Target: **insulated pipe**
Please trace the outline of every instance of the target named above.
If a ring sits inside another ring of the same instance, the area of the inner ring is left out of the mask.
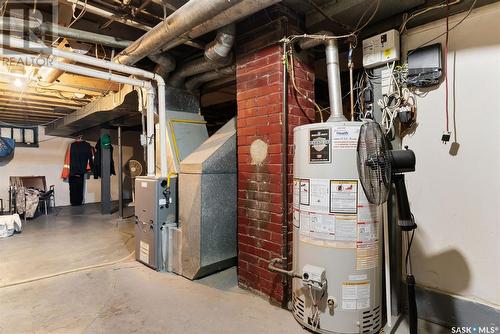
[[[233,62],[233,57],[232,52],[229,56],[217,62],[213,62],[208,60],[204,57],[199,58],[184,64],[175,72],[173,73],[168,82],[168,84],[174,87],[182,87],[184,82],[185,78],[198,74],[207,72],[218,68],[225,67],[229,65]]]
[[[161,53],[163,54],[153,54],[148,56],[149,60],[150,59],[157,64],[157,65],[154,71],[157,74],[163,77],[164,77],[175,69],[176,63],[175,58],[165,53]]]
[[[240,0],[190,0],[160,23],[124,50],[113,59],[116,63],[131,65],[151,54],[157,53],[161,48],[162,45],[170,41],[189,30],[220,13],[224,10],[242,1]]]
[[[207,18],[204,22],[195,27],[191,30],[186,32],[179,36],[169,41],[163,43],[161,50],[164,51],[171,49],[186,42],[201,36],[209,32],[217,29],[223,27],[223,26],[253,14],[270,6],[280,2],[282,0],[246,0],[236,4],[215,16]]]
[[[134,20],[119,17],[114,13],[91,4],[86,1],[72,0],[66,0],[66,2],[73,4],[83,9],[87,12],[106,18],[111,19],[115,21],[141,30],[148,31],[154,29],[150,27]]]
[[[32,20],[28,21],[12,17],[0,17],[0,29],[4,31],[9,31],[24,32],[29,29],[35,33],[44,34],[78,40],[82,42],[95,43],[111,47],[123,49],[132,44],[132,41],[122,40],[111,36],[94,33],[76,29],[64,27],[56,24],[36,21]]]
[[[192,77],[186,81],[185,86],[189,91],[193,91],[199,88],[203,83],[219,79],[230,75],[234,75],[236,71],[236,65],[230,66],[203,73]]]
[[[160,151],[161,163],[160,165],[162,177],[167,177],[168,173],[167,158],[167,134],[166,130],[167,120],[165,102],[165,83],[162,77],[154,73],[137,68],[124,65],[88,56],[62,50],[55,48],[50,48],[38,43],[30,42],[4,35],[0,35],[0,44],[7,45],[13,48],[24,49],[34,52],[70,59],[80,63],[115,71],[143,77],[157,81],[158,94],[159,98],[158,110],[160,125]],[[143,87],[140,83],[145,81],[133,79],[109,73],[104,73],[105,77],[97,77],[106,80],[111,80],[110,77],[120,77],[129,79],[129,84],[136,86]],[[88,74],[92,71],[102,74],[103,72],[93,70],[69,64],[64,64],[71,68],[80,68],[88,71],[76,74],[92,76]],[[37,56],[27,55],[34,58],[35,64],[39,57]],[[151,137],[155,132],[147,134]],[[8,54],[14,54],[10,50]],[[154,146],[154,142],[148,144]],[[135,80],[132,84],[130,80]],[[169,138],[171,143],[173,138]],[[169,132],[168,137],[172,136]],[[69,69],[68,72],[73,72]],[[152,85],[148,82],[149,86]]]
[[[235,24],[231,23],[219,29],[217,32],[216,38],[210,43],[206,46],[204,55],[208,60],[215,62],[220,61],[226,58],[229,54],[233,46],[235,39]]]

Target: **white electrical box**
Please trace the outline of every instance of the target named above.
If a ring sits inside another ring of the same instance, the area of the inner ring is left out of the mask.
[[[400,39],[399,32],[394,29],[366,39],[362,41],[363,51],[363,66],[366,68],[371,68],[390,62],[396,61],[400,59]]]
[[[302,277],[303,281],[307,284],[309,283],[319,288],[322,288],[326,279],[326,273],[324,268],[308,264],[303,267],[303,272]]]

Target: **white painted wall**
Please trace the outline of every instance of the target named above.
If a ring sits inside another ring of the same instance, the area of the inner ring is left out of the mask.
[[[500,307],[500,81],[500,2],[477,9],[459,26],[450,32],[448,64],[449,68],[450,124],[453,124],[452,115],[454,106],[456,111],[457,138],[460,148],[456,157],[449,154],[450,144],[445,145],[440,142],[445,123],[445,87],[444,82],[436,89],[429,92],[425,98],[418,98],[418,127],[414,134],[405,138],[403,143],[415,151],[417,158],[417,171],[407,176],[407,183],[412,209],[418,224],[412,262],[416,279],[419,284]],[[403,38],[403,54],[445,31],[445,21],[441,20],[409,31]],[[454,52],[456,56],[456,102],[453,106],[453,76]],[[465,15],[461,14],[451,19],[450,27]],[[444,44],[444,37],[437,40]]]
[[[69,138],[46,136],[44,133],[44,127],[39,127],[39,138],[40,144],[39,148],[29,148],[19,147],[15,149],[14,157],[9,161],[0,161],[0,198],[4,198],[4,205],[7,206],[9,179],[10,176],[23,176],[40,175],[46,177],[47,185],[55,185],[56,197],[56,205],[61,206],[70,205],[69,194],[69,184],[60,177],[62,171],[66,149],[74,140]],[[86,190],[84,200],[85,203],[91,203],[100,202],[101,197],[100,188],[101,179],[95,180],[92,175],[86,182]],[[118,178],[115,176],[111,176],[111,195],[113,200],[118,200]],[[130,146],[123,146],[123,160],[124,164],[131,158],[134,152],[134,148]],[[114,146],[114,158],[116,171],[118,171],[118,151],[117,146]],[[124,188],[125,197],[129,198],[130,189]],[[94,147],[95,142],[88,141]]]

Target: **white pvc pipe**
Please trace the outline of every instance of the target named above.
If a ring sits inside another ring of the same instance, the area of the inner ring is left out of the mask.
[[[109,61],[54,48],[47,47],[42,44],[23,40],[4,35],[0,35],[0,43],[11,47],[40,53],[73,60],[73,61],[93,66],[116,71],[155,80],[157,82],[159,102],[158,107],[158,111],[160,123],[160,153],[161,161],[160,168],[162,177],[167,177],[168,173],[167,158],[167,133],[166,129],[167,123],[167,119],[165,103],[165,84],[163,78],[155,73],[146,71],[138,68]],[[71,69],[80,71],[76,74],[91,76],[90,72],[100,76],[96,77],[113,81],[116,81],[111,78],[122,80],[137,80],[109,73],[105,73],[104,77],[102,76],[103,72],[101,72],[69,64],[64,64],[59,67],[66,71],[74,73]],[[137,83],[145,81],[139,80],[128,84],[148,88]],[[154,127],[152,132],[147,134],[148,137],[154,137]],[[153,116],[154,114],[154,99],[147,103],[153,103]],[[26,55],[34,59],[39,57],[31,55]],[[148,140],[148,145],[155,145],[155,141],[150,144]],[[14,54],[10,50],[8,54]]]
[[[156,163],[155,162],[155,142],[156,142],[154,134],[155,134],[155,123],[154,116],[155,112],[154,103],[155,96],[154,91],[148,91],[147,98],[147,112],[146,117],[147,123],[146,130],[147,134],[146,138],[147,142],[147,176],[155,176]]]
[[[31,64],[38,65],[43,64],[43,66],[53,68],[72,73],[120,83],[141,87],[151,90],[153,89],[151,83],[148,81],[137,79],[111,73],[104,72],[72,64],[65,63],[54,60],[46,60],[42,63],[39,56],[31,54],[25,54],[9,51],[4,55],[4,50],[0,50],[0,55],[5,58],[14,59],[18,62],[24,64]]]

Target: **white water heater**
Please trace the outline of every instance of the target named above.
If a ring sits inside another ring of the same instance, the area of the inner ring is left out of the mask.
[[[382,324],[382,249],[381,216],[377,207],[368,202],[359,180],[357,165],[357,146],[361,122],[330,121],[296,127],[294,131],[293,230],[293,267],[297,277],[293,277],[292,296],[294,318],[302,325],[316,332],[323,333],[378,333]]]

